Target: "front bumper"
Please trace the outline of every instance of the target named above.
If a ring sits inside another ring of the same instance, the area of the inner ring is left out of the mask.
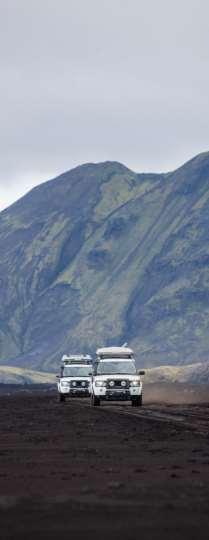
[[[69,394],[70,397],[88,397],[90,396],[90,392],[89,389],[83,388],[85,389],[79,388],[77,389],[70,389]]]
[[[115,390],[108,390],[106,391],[105,400],[116,400],[127,401],[131,399],[129,390],[113,389]]]
[[[70,388],[67,392],[66,390],[59,392],[62,394],[66,397],[90,397],[90,392],[89,388]]]
[[[119,389],[113,388],[115,389],[110,389],[102,387],[98,387],[94,389],[94,395],[100,399],[100,400],[104,400],[111,401],[111,400],[118,401],[129,401],[136,398],[141,395],[142,391],[142,387],[138,387],[132,387],[128,389]]]

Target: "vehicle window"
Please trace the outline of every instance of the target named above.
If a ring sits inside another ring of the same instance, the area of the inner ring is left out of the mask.
[[[88,366],[68,366],[64,367],[62,376],[67,377],[80,377],[89,376],[89,374],[91,371],[91,366],[87,365]]]
[[[97,374],[103,375],[122,374],[136,374],[136,370],[135,363],[132,361],[125,361],[119,362],[115,361],[111,362],[112,361],[105,362],[103,361],[98,363],[97,368]]]

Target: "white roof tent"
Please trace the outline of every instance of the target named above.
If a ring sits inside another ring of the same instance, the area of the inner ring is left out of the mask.
[[[63,355],[62,360],[61,360],[63,365],[82,364],[82,365],[87,364],[92,364],[92,359],[90,355]]]
[[[129,348],[125,347],[108,347],[104,348],[98,348],[96,352],[98,360],[101,359],[132,359],[134,356],[133,350]]]

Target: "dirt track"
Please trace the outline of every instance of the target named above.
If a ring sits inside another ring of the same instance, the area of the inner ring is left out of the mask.
[[[154,419],[157,422],[171,424],[181,426],[185,432],[185,429],[190,430],[208,438],[209,434],[209,407],[207,404],[198,406],[190,405],[179,406],[169,405],[156,405],[143,408],[136,408],[138,409],[128,408],[126,404],[121,405],[117,404],[113,405],[109,404],[108,411],[113,411],[119,414],[138,418],[153,422]]]
[[[58,403],[54,393],[27,393],[0,396],[0,420],[1,428],[0,451],[0,507],[1,539],[73,539],[96,537],[112,539],[158,538],[162,540],[209,538],[209,443],[208,430],[209,404],[190,405],[170,405],[166,403],[149,403],[139,410],[131,409],[129,405],[106,405],[92,409],[87,400],[73,400],[63,405]]]

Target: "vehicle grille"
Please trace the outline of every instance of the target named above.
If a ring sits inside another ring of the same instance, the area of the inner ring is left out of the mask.
[[[130,381],[125,379],[120,379],[122,380],[116,379],[111,379],[107,381],[107,388],[113,389],[117,388],[122,389],[122,388],[126,389],[130,387]],[[110,384],[114,382],[114,386],[113,384]],[[124,384],[121,384],[122,383]]]
[[[87,388],[89,385],[89,381],[75,380],[77,381],[71,381],[70,386],[73,388]]]

